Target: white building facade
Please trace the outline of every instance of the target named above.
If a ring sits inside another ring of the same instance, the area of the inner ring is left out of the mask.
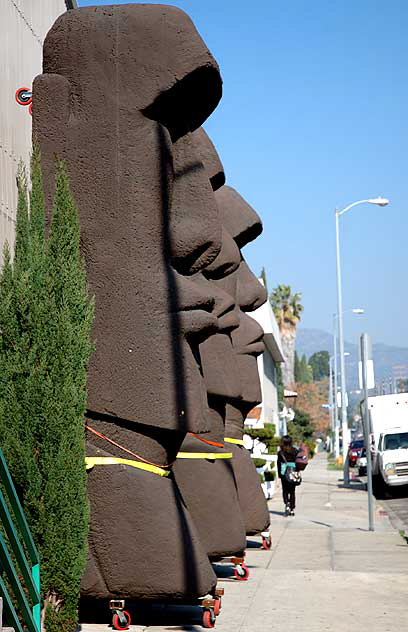
[[[263,427],[265,423],[271,423],[275,424],[276,430],[276,434],[280,436],[285,433],[279,413],[277,369],[278,364],[283,363],[284,359],[281,342],[280,334],[276,319],[269,301],[250,314],[262,327],[264,331],[265,352],[258,357],[258,368],[262,393],[262,403],[252,411],[251,416],[246,422],[253,427]]]
[[[44,38],[58,16],[67,10],[76,7],[76,0],[0,0],[0,137],[0,257],[6,240],[13,249],[15,230],[17,201],[16,178],[18,165],[21,159],[28,167],[31,148],[31,117],[28,106],[18,105],[15,96],[18,89],[24,87],[31,90],[33,79],[42,72],[42,47]]]

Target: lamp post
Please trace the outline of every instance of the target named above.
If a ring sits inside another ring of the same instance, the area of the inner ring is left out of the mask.
[[[390,202],[386,199],[381,197],[377,197],[354,202],[341,210],[335,208],[336,249],[337,296],[338,306],[338,329],[340,362],[340,375],[341,397],[341,414],[343,443],[342,447],[344,476],[344,484],[349,484],[349,470],[347,460],[347,454],[348,448],[347,441],[348,431],[346,401],[346,378],[345,373],[344,350],[343,316],[342,287],[340,253],[339,222],[339,218],[352,208],[357,205],[365,203],[374,204],[381,206],[385,206]]]
[[[336,394],[334,394],[333,381],[333,364],[334,356],[330,356],[329,359],[329,402],[330,418],[332,434],[332,437],[330,449],[335,455],[335,459],[338,456],[335,454],[336,438],[336,419],[334,415],[335,406],[334,403]]]
[[[335,458],[338,458],[340,453],[339,440],[338,415],[338,403],[337,399],[338,387],[338,376],[337,353],[337,333],[336,320],[338,315],[334,313],[333,316],[333,347],[334,369],[334,390],[335,394],[334,401],[334,408],[335,430],[335,445],[334,450]],[[354,314],[360,315],[365,313],[365,310],[362,308],[351,308],[353,309],[344,310],[343,314],[349,311]],[[343,356],[349,355],[346,351]]]

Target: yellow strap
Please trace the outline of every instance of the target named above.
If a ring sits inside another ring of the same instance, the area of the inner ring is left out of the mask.
[[[177,458],[194,459],[207,459],[211,460],[220,459],[228,459],[233,458],[233,453],[217,453],[207,452],[209,453],[201,452],[180,452],[177,454]]]
[[[242,439],[238,439],[230,438],[226,437],[225,439],[224,437],[224,441],[228,443],[240,445],[244,445],[244,440]]]
[[[170,472],[159,467],[134,460],[112,457],[85,457],[86,470],[92,469],[95,465],[110,465],[123,464],[140,469],[151,472],[157,475],[162,476],[168,476]]]

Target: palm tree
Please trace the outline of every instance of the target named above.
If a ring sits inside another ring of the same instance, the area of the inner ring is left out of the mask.
[[[278,285],[272,292],[269,298],[271,304],[279,327],[282,341],[283,353],[286,361],[282,367],[282,378],[285,386],[291,386],[294,382],[294,370],[295,348],[296,332],[297,326],[301,318],[301,314],[303,310],[303,306],[300,302],[302,294],[298,293],[292,294],[290,285]]]

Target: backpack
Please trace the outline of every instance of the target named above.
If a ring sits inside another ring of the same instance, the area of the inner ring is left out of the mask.
[[[306,467],[308,463],[308,461],[309,455],[307,446],[303,443],[300,448],[297,456],[295,460],[296,468],[297,471],[303,471]]]
[[[288,462],[282,450],[282,457],[284,460],[286,465],[283,476],[286,481],[296,486],[300,485],[302,481],[301,474],[297,471],[296,467],[296,463]]]

